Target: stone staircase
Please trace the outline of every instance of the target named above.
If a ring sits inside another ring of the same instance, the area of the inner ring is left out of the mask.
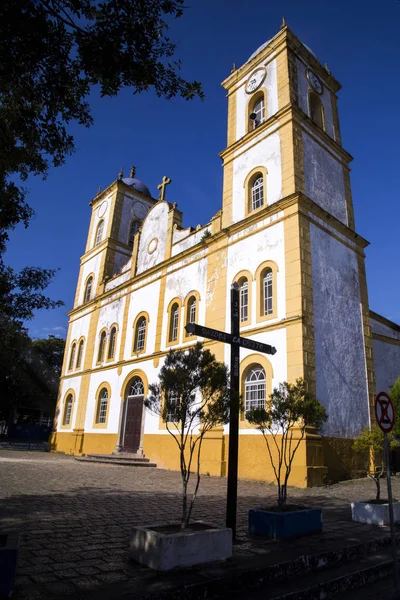
[[[75,460],[81,462],[85,462],[107,464],[111,464],[120,466],[137,467],[149,467],[153,468],[157,467],[156,463],[150,462],[150,459],[142,455],[127,453],[121,453],[119,454],[90,454],[80,457],[75,457]]]

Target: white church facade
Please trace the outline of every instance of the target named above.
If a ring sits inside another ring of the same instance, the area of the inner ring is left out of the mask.
[[[143,401],[169,350],[188,347],[198,340],[183,328],[189,321],[227,332],[230,327],[230,289],[233,282],[239,283],[241,335],[277,347],[276,355],[264,355],[242,348],[240,358],[241,390],[246,408],[265,403],[274,386],[303,376],[327,410],[329,417],[321,436],[310,429],[296,457],[290,483],[301,486],[320,485],[324,480],[348,476],[353,466],[352,439],[371,422],[376,386],[387,391],[400,374],[400,327],[369,310],[364,260],[367,242],[355,232],[349,165],[352,157],[342,148],[337,103],[340,84],[285,25],[277,34],[257,50],[242,67],[233,70],[223,83],[228,99],[227,147],[221,154],[224,172],[222,207],[207,225],[183,229],[181,211],[163,198],[168,180],[164,177],[159,200],[153,199],[147,187],[132,174],[120,177],[93,199],[89,233],[81,264],[74,305],[71,311],[52,445],[53,450],[79,455],[121,452],[143,453],[160,466],[178,469],[178,454],[164,423],[144,408]],[[247,423],[244,412],[240,419],[239,477],[272,480],[262,436]],[[202,471],[215,475],[227,474],[228,427],[211,430],[203,445]],[[229,365],[229,347],[219,342],[204,340],[206,347]]]

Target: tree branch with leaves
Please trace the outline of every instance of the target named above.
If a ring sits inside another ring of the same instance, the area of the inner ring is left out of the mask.
[[[159,381],[149,386],[149,394],[145,401],[145,406],[164,421],[168,432],[173,438],[178,450],[182,483],[182,506],[181,529],[186,528],[189,523],[200,483],[201,455],[202,445],[206,435],[213,428],[227,423],[229,419],[230,392],[228,382],[228,371],[226,365],[217,361],[211,352],[203,348],[202,344],[198,343],[188,350],[170,351],[159,373]],[[195,477],[194,490],[189,498],[189,484],[193,473]]]

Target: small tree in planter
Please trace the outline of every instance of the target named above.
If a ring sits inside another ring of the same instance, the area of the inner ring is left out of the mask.
[[[278,510],[273,510],[272,524],[264,524],[265,510],[252,510],[249,515],[250,527],[250,532],[277,538],[283,538],[321,530],[322,524],[320,509],[318,514],[310,515],[315,511],[305,511],[308,513],[306,521],[310,521],[311,516],[311,523],[299,524],[299,515],[291,524],[290,519],[277,517],[277,513],[298,514],[293,512],[293,507],[286,506],[287,496],[287,487],[295,455],[305,436],[307,426],[312,426],[319,430],[326,420],[327,416],[325,409],[312,394],[307,391],[306,382],[302,379],[297,379],[295,384],[284,382],[274,389],[266,408],[252,409],[246,413],[246,419],[252,424],[263,434],[272,468],[274,472],[278,487]]]
[[[151,528],[136,528],[131,546],[131,557],[158,570],[168,570],[177,566],[186,566],[218,559],[227,558],[232,555],[232,533],[230,529],[210,527],[204,524],[188,527],[200,483],[201,450],[205,435],[213,428],[229,421],[229,400],[228,371],[225,365],[217,361],[210,351],[204,350],[202,344],[198,343],[188,350],[170,351],[159,374],[159,382],[149,386],[149,395],[145,402],[145,406],[164,421],[168,432],[172,437],[179,453],[179,459],[182,483],[182,511],[180,527],[158,526]],[[194,488],[189,498],[189,484],[194,474]]]
[[[353,446],[353,450],[363,456],[365,465],[365,471],[367,476],[374,481],[376,488],[376,495],[374,500],[360,501],[351,502],[352,512],[352,517],[354,521],[380,525],[389,524],[389,517],[387,500],[381,500],[381,488],[380,483],[385,471],[384,434],[377,425],[373,425],[371,428],[367,427],[362,432],[354,441]],[[396,424],[394,430],[388,435],[389,447],[392,449],[399,447],[399,443],[395,438],[394,432]],[[394,503],[395,520],[400,520],[400,503]]]

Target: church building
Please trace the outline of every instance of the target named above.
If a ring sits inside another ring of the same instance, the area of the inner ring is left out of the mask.
[[[284,23],[277,34],[256,50],[240,68],[234,68],[222,84],[228,97],[227,146],[220,154],[223,164],[222,206],[209,222],[202,226],[182,228],[182,211],[167,201],[169,178],[163,178],[157,200],[132,169],[129,177],[120,176],[91,201],[91,220],[70,319],[54,429],[51,444],[53,450],[75,455],[125,453],[143,454],[160,467],[179,469],[177,446],[162,421],[143,407],[149,384],[154,382],[169,350],[187,348],[200,339],[186,332],[185,325],[192,322],[222,331],[230,331],[230,288],[235,281],[240,288],[240,335],[277,347],[273,356],[242,348],[240,352],[240,386],[245,408],[240,420],[239,451],[239,477],[270,481],[274,480],[262,435],[247,423],[244,413],[251,407],[263,406],[278,383],[303,377],[330,415],[321,434],[309,429],[295,459],[290,484],[307,487],[350,476],[354,467],[353,438],[374,420],[374,399],[377,388],[386,392],[400,374],[400,327],[369,309],[364,252],[368,242],[356,233],[350,182],[350,154],[342,147],[337,95],[341,85]],[[202,472],[220,476],[227,474],[228,427],[219,427],[208,433],[203,445]],[[203,340],[219,361],[229,364],[230,348],[219,341]]]

